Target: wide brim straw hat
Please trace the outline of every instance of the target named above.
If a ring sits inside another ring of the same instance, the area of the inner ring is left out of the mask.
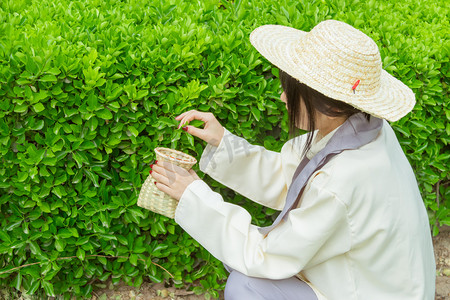
[[[362,32],[343,22],[332,20],[327,20],[318,24],[309,32],[302,31],[294,28],[278,25],[264,25],[255,29],[250,36],[251,43],[267,60],[294,78],[330,98],[344,102],[368,114],[390,121],[396,121],[412,110],[415,104],[415,95],[411,89],[383,69],[379,50],[375,42]]]

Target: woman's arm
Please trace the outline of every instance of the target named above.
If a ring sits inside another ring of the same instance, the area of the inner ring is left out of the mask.
[[[300,155],[294,150],[293,140],[288,141],[283,147],[280,153],[268,150],[261,146],[253,145],[249,143],[244,139],[236,136],[226,130],[221,141],[217,147],[208,144],[205,149],[200,160],[200,170],[209,175],[214,179],[250,199],[265,206],[280,210],[283,208],[288,188],[291,182],[295,170],[300,162]],[[294,144],[298,147],[299,143]]]
[[[303,269],[320,263],[331,257],[341,254],[349,250],[350,246],[350,231],[346,215],[346,206],[332,193],[324,189],[322,184],[313,182],[302,196],[302,206],[291,211],[287,219],[274,229],[266,236],[260,234],[257,227],[251,224],[251,217],[246,210],[236,205],[224,202],[221,196],[213,191],[201,180],[196,180],[190,184],[183,194],[181,198],[175,214],[175,221],[214,256],[230,267],[246,275],[250,276],[277,279],[287,278],[296,274]]]
[[[201,112],[194,110],[190,110],[176,117],[185,131],[207,142],[207,146],[200,161],[200,169],[216,180],[252,200],[266,206],[279,210],[283,208],[288,187],[296,168],[300,162],[299,151],[294,151],[291,140],[286,143],[280,153],[269,151],[262,147],[249,144],[246,140],[233,135],[221,125],[212,113]],[[203,128],[197,128],[193,126],[184,126],[192,120],[200,120],[204,122]],[[295,144],[301,147],[301,143]],[[300,136],[298,140],[303,141]]]

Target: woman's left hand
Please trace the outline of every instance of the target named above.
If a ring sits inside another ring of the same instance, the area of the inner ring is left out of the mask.
[[[188,185],[194,181],[200,179],[200,178],[192,168],[188,171],[178,166],[168,162],[163,161],[159,161],[155,164],[151,165],[152,169],[151,174],[156,182],[156,187],[176,200],[180,200],[181,197]]]

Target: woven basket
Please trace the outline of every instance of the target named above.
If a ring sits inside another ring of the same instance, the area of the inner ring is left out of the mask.
[[[145,181],[141,189],[138,200],[137,205],[157,213],[173,219],[175,215],[175,211],[178,204],[178,201],[158,189],[154,183],[155,181],[151,175],[145,180]],[[191,169],[197,162],[195,158],[187,154],[173,149],[159,147],[154,150],[156,154],[156,161],[165,161],[179,166],[187,170]]]

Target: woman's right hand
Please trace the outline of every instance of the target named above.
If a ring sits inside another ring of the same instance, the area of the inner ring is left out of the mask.
[[[181,120],[178,129],[182,126],[185,131],[205,141],[209,144],[216,147],[219,145],[222,138],[224,134],[224,128],[218,121],[212,113],[200,112],[196,110],[190,110],[180,115],[175,118],[177,120]],[[204,122],[204,129],[197,128],[193,126],[185,126],[183,125],[193,120],[200,120]]]

